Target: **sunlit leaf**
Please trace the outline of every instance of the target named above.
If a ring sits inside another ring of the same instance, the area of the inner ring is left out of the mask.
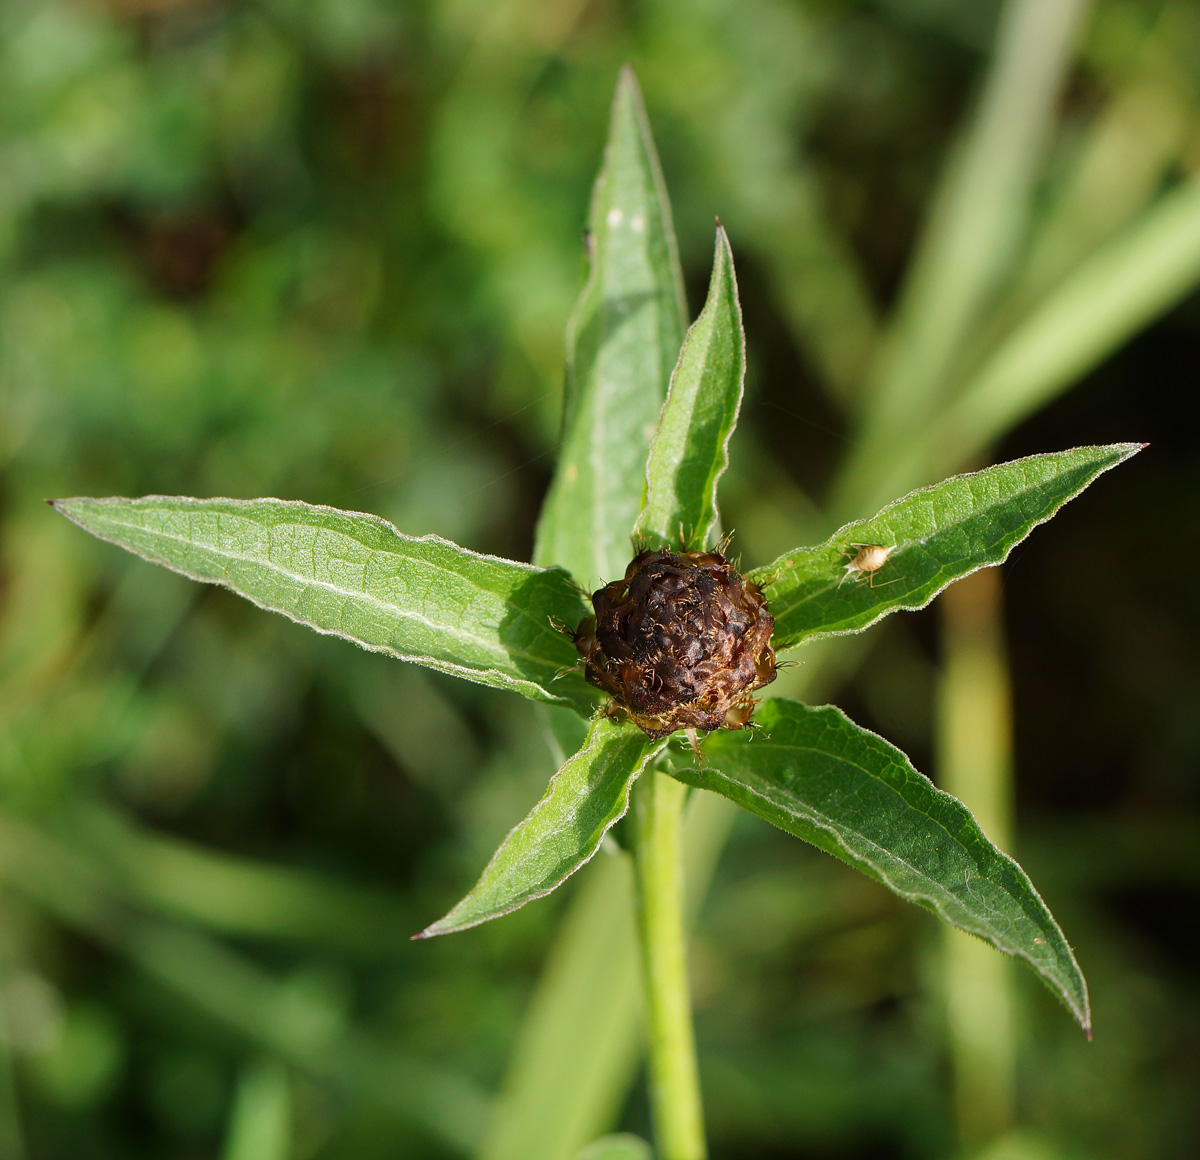
[[[634,725],[597,714],[583,747],[565,762],[552,779],[543,798],[503,841],[472,891],[445,916],[420,933],[421,938],[462,930],[508,913],[552,891],[595,854],[605,833],[628,809],[631,785],[651,757],[667,744],[652,742]]]
[[[717,482],[728,464],[728,443],[738,418],[745,368],[744,336],[732,256],[725,230],[718,225],[713,268],[706,305],[686,336],[652,444],[646,470],[646,501],[634,529],[635,541],[700,550],[707,546],[718,521]]]
[[[569,326],[562,448],[553,482],[540,518],[534,558],[538,564],[563,566],[588,588],[621,575],[630,557],[629,533],[640,511],[647,452],[683,339],[684,315],[682,281],[666,192],[637,83],[631,69],[621,73],[613,105],[609,140],[593,196],[589,220],[590,272]]]
[[[96,536],[192,578],[225,586],[259,605],[326,634],[335,635],[369,649],[539,700],[587,709],[593,698],[578,673],[558,674],[578,659],[569,637],[555,629],[552,619],[573,626],[586,610],[567,574],[474,553],[434,536],[408,537],[377,516],[276,499],[243,500],[150,496],[139,499],[79,498],[54,501],[55,509]]]
[[[835,706],[815,708],[782,699],[767,699],[757,711],[758,732],[715,732],[705,741],[703,765],[680,760],[671,772],[687,784],[714,791],[860,870],[898,894],[1028,963],[1063,1001],[1090,1034],[1090,1013],[1086,983],[1062,932],[1020,866],[988,840],[966,807],[915,770],[902,752],[878,736],[854,724]]]
[[[1002,562],[1013,547],[1097,477],[1142,449],[1140,444],[1117,444],[1032,456],[953,478],[913,492],[889,505],[871,519],[848,524],[819,546],[798,549],[749,574],[765,589],[776,624],[773,643],[778,650],[815,637],[860,631],[893,610],[922,608],[950,583],[980,568]],[[882,567],[866,573],[852,567],[859,545],[877,545],[890,550]]]

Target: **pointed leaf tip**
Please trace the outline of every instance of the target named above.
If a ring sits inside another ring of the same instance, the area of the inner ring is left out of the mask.
[[[534,555],[535,563],[561,565],[590,589],[622,572],[629,559],[628,534],[641,506],[646,454],[683,338],[686,314],[682,277],[666,191],[638,83],[629,65],[621,70],[614,97],[604,161],[594,187],[589,216],[591,241],[588,277],[569,324],[562,442],[554,477],[539,519]]]
[[[54,510],[97,537],[200,582],[216,583],[314,630],[354,642],[364,648],[546,702],[568,705],[589,716],[596,701],[579,674],[559,681],[558,674],[579,659],[571,643],[551,627],[549,617],[575,624],[587,609],[569,576],[560,569],[547,570],[467,550],[437,536],[410,537],[377,516],[276,499],[244,500],[149,496],[139,499],[78,497],[53,501]]]
[[[1065,1004],[1089,1036],[1091,1016],[1086,982],[1062,931],[1020,865],[990,842],[966,807],[915,770],[899,748],[855,724],[836,706],[812,707],[780,698],[763,700],[757,714],[764,736],[752,739],[741,732],[714,732],[704,744],[705,765],[699,769],[683,762],[669,770],[679,781],[722,794],[751,812],[867,874],[903,898],[931,910],[944,920],[1025,961]]]
[[[713,267],[706,301],[700,315],[685,336],[647,461],[645,498],[633,534],[635,539],[665,546],[675,546],[683,528],[683,549],[706,550],[719,520],[716,486],[728,463],[728,446],[739,415],[745,372],[745,344],[733,257],[726,234],[718,223],[715,237]]]
[[[422,939],[458,932],[506,914],[552,891],[595,855],[606,832],[627,811],[631,786],[647,762],[667,745],[665,741],[654,743],[629,722],[617,722],[601,713],[594,718],[585,743],[553,777],[543,797],[501,844],[473,889],[450,912],[414,937]]]
[[[1002,563],[1016,545],[1102,474],[1143,450],[1144,443],[1120,443],[1031,456],[948,479],[913,492],[884,507],[872,518],[847,524],[820,546],[800,548],[749,574],[766,589],[775,621],[774,646],[778,651],[814,638],[862,631],[890,612],[922,608],[950,584],[980,568]],[[891,549],[884,564],[871,573],[847,571],[847,554],[852,545],[881,545]]]

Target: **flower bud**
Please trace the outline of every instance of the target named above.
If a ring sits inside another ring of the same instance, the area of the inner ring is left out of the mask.
[[[719,552],[696,553],[647,550],[638,554],[628,566],[624,579],[607,584],[591,597],[596,614],[581,621],[573,639],[584,660],[587,681],[606,692],[650,738],[659,739],[679,729],[741,728],[749,722],[755,703],[750,694],[776,678],[775,657],[769,643],[774,624],[761,589],[737,572]]]

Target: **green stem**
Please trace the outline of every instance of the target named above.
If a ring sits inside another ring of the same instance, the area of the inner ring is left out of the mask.
[[[937,761],[940,785],[968,805],[988,835],[1003,849],[1012,849],[1011,704],[1003,640],[1001,579],[999,569],[984,569],[962,580],[943,595],[943,668],[938,697]],[[954,1073],[955,1110],[962,1144],[973,1149],[1015,1127],[1016,1048],[1010,960],[979,940],[947,926],[944,931],[944,979],[948,1029]]]
[[[650,767],[641,776],[635,790],[636,858],[639,932],[642,946],[649,1029],[649,1064],[651,1100],[659,1160],[704,1160],[707,1155],[687,977],[681,845],[682,811],[687,787]]]

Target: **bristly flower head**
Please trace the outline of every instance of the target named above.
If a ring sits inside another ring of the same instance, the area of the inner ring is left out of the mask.
[[[614,703],[654,740],[681,729],[741,728],[748,724],[755,704],[750,694],[774,680],[777,670],[770,640],[774,625],[761,589],[738,572],[720,552],[674,552],[667,550],[643,550],[630,562],[623,579],[609,583],[591,596],[596,615],[584,618],[573,637],[584,660],[587,681],[612,695]]]

